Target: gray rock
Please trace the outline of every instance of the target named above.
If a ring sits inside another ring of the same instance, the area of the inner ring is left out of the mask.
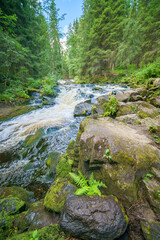
[[[75,107],[74,114],[74,116],[86,116],[91,115],[91,111],[92,107],[93,104],[85,102],[83,102],[79,104]]]
[[[27,212],[22,213],[14,218],[13,222],[15,227],[17,227],[21,233],[27,230],[30,231],[32,230],[39,229],[46,226],[57,223],[57,222],[59,219],[59,215],[53,212],[50,212],[46,210],[43,206],[43,200],[39,201],[41,202],[33,203],[32,205],[28,210]]]
[[[151,222],[141,221],[141,226],[143,233],[144,236],[146,240],[159,240],[160,238],[160,222]]]
[[[64,231],[70,233],[72,236],[83,239],[107,240],[112,240],[117,238],[123,235],[126,230],[128,220],[121,207],[117,199],[112,196],[103,197],[95,196],[91,197],[85,196],[71,196],[73,197],[67,198],[63,213],[60,220],[60,228]]]

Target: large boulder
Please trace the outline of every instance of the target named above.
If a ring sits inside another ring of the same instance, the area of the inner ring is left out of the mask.
[[[67,195],[76,191],[76,188],[67,181],[68,180],[58,178],[53,184],[48,191],[45,197],[44,202],[44,207],[49,210],[57,213],[62,212],[65,202]]]
[[[122,201],[124,200],[126,205],[130,205],[137,201],[137,181],[145,176],[152,166],[154,166],[160,170],[160,150],[155,145],[152,139],[143,133],[143,132],[140,128],[136,128],[109,118],[105,118],[95,119],[87,118],[82,121],[75,145],[75,160],[78,164],[78,168],[86,175],[93,170],[97,179],[101,180],[108,186],[107,191],[108,194],[113,194],[119,197]],[[107,149],[109,149],[110,158],[107,156],[103,157]]]
[[[121,236],[126,230],[128,222],[127,216],[126,216],[122,207],[118,202],[118,200],[112,196],[103,197],[95,196],[91,197],[85,196],[69,196],[66,201],[65,206],[60,222],[60,228],[64,231],[70,233],[72,236],[83,239],[107,240],[112,240],[117,238]]]

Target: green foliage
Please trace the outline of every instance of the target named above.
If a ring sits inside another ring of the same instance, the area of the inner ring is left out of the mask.
[[[31,240],[38,240],[39,238],[38,236],[38,232],[39,231],[35,230],[32,235],[32,238],[28,239]]]
[[[91,196],[96,195],[101,196],[101,191],[100,193],[99,187],[103,187],[106,188],[106,185],[100,181],[95,180],[93,174],[93,172],[90,176],[89,181],[79,170],[78,172],[79,175],[78,175],[74,173],[69,173],[71,177],[72,177],[76,184],[79,188],[76,190],[75,194],[78,195],[86,195]]]
[[[57,165],[56,170],[56,175],[59,177],[63,178],[67,177],[67,176],[72,169],[72,160],[67,156],[62,156],[60,160]]]
[[[117,110],[118,112],[119,107],[119,103],[116,97],[112,96],[109,100],[109,101],[103,104],[103,107],[105,110],[104,116],[108,116],[115,117]]]
[[[149,125],[148,131],[152,133],[155,133],[158,129],[158,127],[153,125]]]
[[[151,181],[149,180],[154,176],[151,174],[147,173],[145,177],[144,178],[145,181],[147,182]]]
[[[109,160],[113,159],[112,158],[110,154],[110,152],[108,148],[103,156],[103,158],[107,158]]]
[[[155,140],[155,141],[158,145],[160,142],[160,137],[156,134],[153,135],[153,136]]]

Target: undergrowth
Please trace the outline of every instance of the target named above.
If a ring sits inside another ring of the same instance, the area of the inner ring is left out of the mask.
[[[103,187],[105,188],[107,187],[103,182],[95,180],[94,177],[93,172],[90,176],[89,180],[79,171],[78,170],[78,175],[74,173],[69,173],[72,178],[76,184],[79,188],[76,190],[75,194],[78,195],[86,195],[91,196],[96,195],[101,196],[101,191],[100,193],[99,187]]]

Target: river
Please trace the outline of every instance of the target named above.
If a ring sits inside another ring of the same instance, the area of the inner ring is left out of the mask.
[[[89,99],[94,102],[97,97],[108,94],[112,91],[118,92],[124,90],[124,88],[118,85],[105,85],[101,86],[93,84],[84,85],[68,84],[64,81],[59,81],[58,96],[54,99],[50,98],[50,102],[54,102],[54,105],[44,106],[33,111],[19,116],[3,122],[0,125],[0,186],[11,186],[13,185],[31,188],[28,186],[32,186],[37,183],[37,189],[38,185],[49,184],[53,183],[53,178],[50,178],[47,174],[46,160],[50,152],[55,152],[64,153],[70,141],[75,139],[78,131],[79,125],[83,118],[84,117],[74,117],[74,109],[76,105]],[[43,129],[44,133],[43,136],[38,144],[25,154],[21,154],[24,148],[24,142],[27,136],[34,133],[39,129]],[[30,104],[36,104],[33,99]]]

